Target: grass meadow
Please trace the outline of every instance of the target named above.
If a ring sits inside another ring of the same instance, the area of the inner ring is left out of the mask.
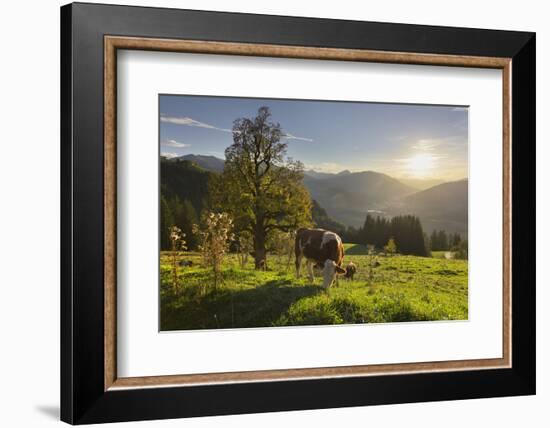
[[[179,330],[341,324],[350,324],[444,320],[464,320],[468,318],[468,261],[447,259],[441,254],[432,257],[368,255],[366,246],[346,243],[344,263],[354,262],[358,269],[353,281],[340,277],[339,281],[326,291],[322,287],[321,272],[317,271],[313,284],[307,277],[305,265],[300,279],[295,278],[294,257],[271,255],[267,257],[268,269],[263,271],[255,270],[252,259],[242,268],[236,254],[228,254],[223,263],[220,280],[215,288],[211,269],[202,267],[200,253],[181,251],[177,259],[192,263],[192,266],[178,266],[178,288],[174,287],[170,252],[161,252],[160,267],[161,331]]]

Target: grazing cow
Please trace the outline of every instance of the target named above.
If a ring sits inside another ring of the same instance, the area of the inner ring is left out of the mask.
[[[297,278],[300,278],[300,269],[304,256],[306,259],[309,277],[312,282],[314,280],[313,271],[313,266],[320,267],[323,271],[323,288],[328,289],[337,277],[337,273],[342,274],[346,272],[341,267],[343,261],[344,253],[342,242],[340,238],[336,233],[320,229],[298,229],[296,236],[295,245],[296,267]]]
[[[354,276],[357,271],[357,267],[354,263],[350,261],[346,267],[345,274],[345,278],[346,278],[352,281]]]

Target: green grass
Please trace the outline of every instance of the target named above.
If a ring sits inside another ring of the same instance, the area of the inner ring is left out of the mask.
[[[166,254],[161,254],[161,330],[172,330],[256,327],[358,323],[369,323],[436,320],[465,320],[468,316],[467,261],[408,256],[376,257],[380,266],[369,268],[374,257],[366,255],[366,246],[345,244],[346,251],[345,262],[352,261],[359,267],[353,282],[340,277],[339,284],[326,291],[321,287],[322,281],[320,272],[316,272],[316,279],[312,284],[306,277],[304,267],[302,278],[296,280],[293,259],[287,271],[287,258],[268,257],[268,271],[254,271],[252,261],[244,268],[240,268],[235,255],[229,255],[224,263],[221,283],[214,289],[212,272],[200,266],[200,256],[196,253],[181,253],[181,259],[193,261],[193,266],[179,268],[179,289],[174,291],[171,281],[170,261]]]
[[[368,249],[366,245],[358,244],[353,244],[345,243],[343,244],[345,253],[346,256],[359,255],[367,255],[368,253]]]

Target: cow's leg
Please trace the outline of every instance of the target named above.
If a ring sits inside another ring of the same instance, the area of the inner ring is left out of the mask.
[[[311,261],[307,260],[307,265],[309,280],[312,282],[314,282],[314,277],[313,264]]]
[[[300,278],[300,273],[302,262],[302,258],[303,256],[301,254],[297,253],[296,256],[295,264],[296,268],[296,277],[299,278]]]

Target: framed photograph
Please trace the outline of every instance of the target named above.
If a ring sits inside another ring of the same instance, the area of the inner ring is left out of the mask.
[[[61,374],[61,419],[76,424],[535,394],[535,34],[531,33],[75,3],[61,8],[61,189],[62,193]]]

